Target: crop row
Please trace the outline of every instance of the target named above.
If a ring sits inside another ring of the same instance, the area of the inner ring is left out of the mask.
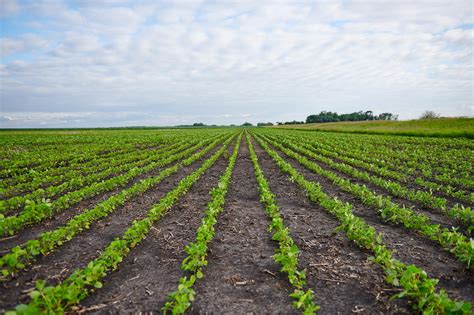
[[[140,151],[135,149],[127,152],[115,151],[113,155],[109,155],[94,159],[88,162],[82,163],[75,165],[69,165],[63,168],[57,168],[53,170],[46,170],[42,172],[32,172],[27,174],[30,179],[18,181],[19,178],[14,178],[17,180],[17,184],[10,183],[7,188],[0,189],[1,193],[5,199],[25,193],[40,195],[39,191],[43,193],[43,197],[52,197],[47,195],[51,189],[54,192],[67,189],[75,184],[70,184],[80,178],[82,182],[90,175],[99,175],[103,178],[107,176],[107,171],[111,168],[124,165],[144,159],[153,154],[157,154],[165,150],[173,149],[178,143],[169,145],[164,145],[157,149],[145,150]],[[38,191],[34,191],[39,188]]]
[[[208,244],[214,237],[215,233],[214,226],[217,222],[217,215],[223,211],[223,207],[232,172],[238,152],[239,138],[228,166],[225,172],[220,179],[218,186],[211,191],[212,199],[208,204],[205,217],[197,231],[196,240],[185,247],[188,256],[182,261],[182,269],[191,274],[180,278],[177,290],[168,295],[168,302],[163,306],[163,311],[175,314],[182,314],[190,307],[196,293],[193,289],[195,282],[204,276],[202,268],[207,265]],[[271,221],[268,229],[273,232],[273,240],[278,241],[279,246],[274,258],[281,266],[281,271],[286,273],[290,282],[295,289],[291,296],[296,300],[294,306],[305,314],[314,314],[319,307],[314,304],[312,289],[304,290],[305,282],[305,272],[298,269],[298,249],[290,235],[288,229],[284,227],[283,220],[279,214],[279,210],[269,189],[268,185],[258,164],[257,158],[250,142],[247,133],[246,138],[260,190],[261,201],[265,206]]]
[[[185,149],[184,147],[180,147],[168,152],[161,158],[141,168],[135,167],[126,173],[112,178],[108,180],[96,183],[65,195],[54,201],[51,205],[47,200],[40,203],[29,202],[25,207],[24,211],[17,215],[7,217],[0,221],[0,235],[13,234],[25,226],[30,224],[39,222],[85,199],[116,188],[125,186],[130,181],[140,175],[162,166],[163,160]],[[202,146],[202,144],[198,144],[184,151],[191,152]],[[205,140],[206,144],[212,140]]]
[[[80,172],[88,175],[75,174],[70,180],[57,185],[50,186],[44,189],[39,189],[33,192],[23,195],[13,197],[9,199],[0,201],[0,213],[2,213],[22,207],[29,201],[38,202],[44,199],[52,198],[62,193],[75,190],[109,178],[130,170],[135,167],[141,167],[150,163],[160,157],[165,152],[174,150],[177,148],[172,146],[171,148],[164,148],[160,150],[143,152],[137,151],[132,154],[116,161],[105,160],[98,168],[94,167],[90,168],[84,167]],[[181,145],[182,148],[193,143]]]
[[[341,162],[336,162],[321,155],[317,154],[306,145],[296,145],[294,141],[290,141],[280,140],[285,146],[316,160],[353,178],[367,182],[386,190],[394,196],[404,198],[413,202],[419,202],[424,206],[433,209],[441,211],[448,215],[449,217],[457,219],[470,226],[469,229],[474,229],[474,213],[470,207],[464,207],[463,205],[457,204],[448,208],[448,202],[445,198],[433,196],[431,192],[416,190],[408,188],[397,183],[377,176],[371,175],[369,173],[359,170]]]
[[[220,133],[215,133],[189,134],[186,132],[168,132],[164,134],[158,134],[153,137],[147,139],[144,143],[138,135],[132,138],[134,142],[128,145],[126,140],[122,140],[118,141],[115,137],[106,142],[106,145],[102,144],[103,140],[97,139],[100,144],[86,142],[86,144],[80,143],[74,146],[80,151],[69,159],[65,159],[63,153],[68,151],[70,146],[64,147],[58,143],[55,151],[49,153],[41,151],[35,154],[42,158],[53,159],[53,164],[44,162],[43,165],[39,165],[32,167],[24,167],[24,172],[6,180],[2,181],[2,188],[9,188],[16,185],[26,184],[30,182],[37,182],[42,179],[47,180],[50,176],[52,180],[59,176],[74,170],[79,171],[84,167],[92,167],[95,165],[103,163],[104,160],[117,158],[138,151],[159,149],[188,139],[207,138],[218,135]],[[13,171],[10,164],[5,171]],[[17,157],[13,157],[11,161],[15,161]],[[82,139],[82,135],[77,138]],[[31,146],[26,148],[30,150]]]
[[[400,298],[405,297],[413,301],[412,308],[428,314],[445,313],[471,314],[471,305],[467,302],[459,302],[451,300],[444,290],[436,290],[436,285],[439,280],[428,277],[425,271],[413,265],[407,265],[393,257],[392,252],[383,244],[382,235],[378,234],[373,227],[369,225],[361,218],[353,214],[351,205],[329,196],[322,190],[319,184],[309,181],[273,150],[260,138],[256,137],[257,142],[272,158],[281,170],[289,175],[292,180],[305,190],[309,198],[337,218],[341,224],[338,229],[346,234],[349,239],[353,241],[360,247],[373,253],[372,261],[380,265],[386,274],[386,281],[395,286],[404,289],[394,297]],[[298,162],[303,162],[297,157]]]
[[[390,143],[400,143],[396,141],[408,141],[395,137],[361,137],[358,135],[345,135],[337,137],[333,136],[323,136],[312,133],[299,133],[304,137],[311,140],[312,144],[341,154],[363,159],[366,162],[382,167],[389,167],[398,172],[402,171],[404,174],[430,182],[435,182],[454,187],[465,187],[471,190],[474,186],[471,175],[473,159],[471,155],[466,156],[466,152],[469,152],[468,143],[463,142],[464,147],[456,149],[448,149],[441,145],[430,145],[416,142],[416,145],[410,145],[398,146],[394,149],[390,147]],[[443,140],[453,142],[453,139]]]
[[[22,270],[29,268],[39,258],[61,249],[60,247],[134,199],[154,188],[170,176],[201,159],[204,160],[198,168],[183,179],[147,211],[143,219],[133,221],[121,236],[111,242],[84,267],[76,270],[56,286],[48,286],[47,280],[36,280],[35,289],[28,293],[31,299],[5,314],[63,313],[79,309],[74,307],[86,297],[103,286],[104,278],[118,268],[125,257],[145,238],[155,223],[167,213],[218,159],[225,157],[228,163],[216,186],[211,191],[195,240],[185,246],[186,258],[182,262],[183,277],[178,281],[176,290],[170,293],[162,310],[165,313],[184,314],[191,306],[196,294],[194,284],[206,275],[210,245],[215,236],[215,225],[223,209],[244,134],[258,187],[260,200],[269,219],[268,230],[277,246],[273,258],[292,286],[293,307],[305,314],[315,314],[320,307],[314,301],[317,295],[306,283],[306,274],[298,259],[300,251],[291,236],[260,164],[253,143],[262,148],[276,166],[304,191],[310,200],[336,218],[340,224],[337,229],[364,251],[372,255],[369,260],[381,267],[389,285],[398,288],[393,298],[406,299],[414,310],[424,314],[473,314],[470,302],[452,300],[444,290],[438,288],[439,279],[429,277],[423,269],[396,259],[396,254],[384,243],[384,236],[353,211],[352,200],[366,209],[373,209],[384,221],[399,225],[437,243],[473,271],[474,241],[465,236],[474,230],[474,216],[470,206],[451,205],[451,198],[441,198],[429,192],[429,188],[466,202],[472,202],[468,174],[472,170],[466,161],[470,160],[470,152],[464,161],[457,163],[460,152],[471,145],[462,140],[426,139],[433,144],[432,156],[424,157],[431,150],[415,138],[337,135],[264,129],[245,130],[238,135],[234,132],[182,131],[166,135],[131,137],[123,142],[92,136],[85,138],[83,144],[78,137],[68,137],[66,154],[62,158],[58,149],[64,146],[48,136],[36,141],[52,155],[42,160],[40,148],[21,153],[9,159],[6,152],[34,145],[35,139],[14,139],[0,152],[4,158],[0,166],[11,183],[17,180],[16,190],[42,188],[27,195],[12,197],[25,203],[22,213],[6,217],[1,214],[16,208],[10,205],[12,199],[0,203],[0,235],[13,235],[27,226],[50,218],[85,199],[102,194],[103,192],[118,190],[102,202],[83,210],[61,226],[38,235],[0,256],[0,282],[14,279]],[[442,228],[417,211],[418,205],[442,212],[468,226],[465,235],[457,228]],[[294,161],[345,195],[350,196],[351,204],[329,195],[317,181],[310,181],[291,164]],[[416,203],[409,208],[389,196],[394,196]],[[12,172],[1,167],[18,158]],[[454,161],[440,166],[452,151]],[[230,144],[237,138],[230,157],[226,154]],[[34,178],[32,185],[20,182],[29,177]],[[66,193],[52,202],[44,199]],[[0,189],[1,192],[15,193],[13,188]],[[412,181],[426,190],[413,189]],[[83,155],[75,146],[87,147]],[[456,164],[449,174],[449,165]],[[366,142],[375,138],[372,145]]]
[[[289,281],[294,288],[294,292],[290,295],[295,301],[293,306],[298,309],[302,310],[303,314],[314,314],[320,307],[314,303],[314,292],[310,289],[305,289],[306,285],[306,275],[304,270],[299,269],[298,256],[299,250],[291,236],[289,230],[285,225],[278,206],[277,206],[274,195],[271,191],[268,183],[258,162],[258,158],[255,152],[248,133],[246,139],[260,192],[260,201],[264,204],[266,212],[271,221],[268,230],[273,233],[272,239],[278,242],[279,246],[274,257],[275,261],[281,266],[281,271],[286,273]]]
[[[203,276],[202,268],[207,265],[208,246],[214,237],[215,233],[214,225],[217,223],[217,217],[219,213],[223,211],[223,207],[237,157],[242,136],[242,132],[238,138],[235,145],[227,167],[224,173],[220,178],[218,184],[211,191],[212,200],[207,204],[204,218],[196,233],[196,237],[195,241],[190,243],[185,246],[185,251],[187,254],[181,265],[181,269],[189,273],[189,274],[179,279],[178,289],[168,294],[168,300],[165,304],[162,309],[165,313],[169,311],[174,314],[182,314],[190,307],[195,295],[193,287],[197,279],[201,279]]]
[[[469,267],[472,267],[471,262],[474,261],[474,243],[460,232],[443,228],[436,224],[431,224],[429,217],[416,213],[412,210],[401,205],[401,207],[392,201],[388,196],[378,195],[365,186],[353,183],[349,180],[340,177],[336,174],[320,167],[320,166],[295,152],[274,141],[264,137],[269,142],[288,156],[294,159],[307,168],[315,173],[328,179],[335,185],[358,198],[364,205],[375,207],[383,218],[387,221],[393,222],[397,224],[402,224],[408,229],[414,230],[437,242],[444,248],[453,253],[458,259]],[[291,147],[298,147],[292,144],[286,144]]]
[[[101,202],[91,209],[88,209],[77,215],[70,220],[64,225],[53,230],[40,234],[37,238],[29,240],[23,245],[14,247],[10,252],[0,258],[0,267],[4,276],[11,275],[23,269],[34,261],[38,256],[48,254],[63,244],[70,240],[77,234],[89,228],[92,223],[107,216],[113,212],[117,207],[122,206],[126,202],[140,195],[159,184],[163,179],[176,172],[184,166],[188,166],[196,161],[212,150],[218,143],[218,139],[209,145],[204,149],[195,153],[188,158],[189,151],[187,150],[175,155],[171,155],[167,159],[162,161],[162,165],[167,165],[178,159],[185,158],[174,165],[162,170],[159,174],[142,180]],[[231,137],[225,141],[230,141]]]
[[[396,171],[388,168],[386,162],[381,166],[371,162],[364,161],[365,156],[354,152],[349,149],[342,150],[333,146],[325,145],[319,142],[315,143],[308,138],[294,137],[287,137],[294,142],[299,140],[303,141],[306,148],[320,155],[330,158],[342,161],[350,165],[367,170],[375,174],[392,179],[396,180],[404,184],[415,184],[430,192],[435,191],[440,192],[448,196],[456,198],[466,202],[473,203],[474,201],[474,193],[469,193],[462,190],[455,190],[453,186],[438,184],[438,183],[426,180],[421,177],[413,176],[413,169],[408,169],[398,168]]]
[[[98,155],[98,156],[91,153],[87,158],[83,157],[71,159],[66,165],[48,166],[30,168],[26,167],[23,173],[14,175],[10,178],[4,179],[0,185],[1,191],[3,195],[6,195],[29,188],[28,183],[33,187],[33,185],[41,185],[41,179],[46,179],[43,177],[53,177],[63,174],[68,171],[80,169],[83,166],[89,167],[100,163],[104,160],[131,153],[135,151],[133,148],[124,148],[115,150],[106,154]],[[9,167],[10,172],[14,170]]]
[[[103,131],[95,135],[88,135],[84,133],[75,135],[55,135],[35,134],[31,136],[27,135],[8,135],[7,137],[0,135],[0,139],[4,145],[1,151],[8,158],[0,162],[4,169],[0,171],[0,178],[23,175],[44,171],[66,170],[70,166],[101,159],[101,158],[142,149],[152,148],[173,143],[178,139],[189,139],[191,135],[205,138],[218,133],[206,131],[200,132],[192,131],[188,132],[168,130],[164,132],[155,132],[151,133],[145,132],[124,133],[115,131],[108,133]],[[11,144],[12,140],[16,144]]]
[[[8,164],[4,162],[6,169],[0,171],[0,177],[11,177],[16,178],[34,172],[46,171],[55,168],[63,168],[72,165],[77,165],[89,161],[93,161],[98,158],[106,157],[128,152],[133,151],[134,147],[128,147],[118,146],[115,148],[107,148],[113,150],[104,154],[103,155],[104,147],[96,145],[67,146],[61,145],[59,149],[56,145],[50,150],[46,150],[43,148],[37,151],[30,152],[21,156],[15,156],[12,160],[8,160]],[[27,147],[30,150],[32,146]]]
[[[27,305],[23,304],[18,305],[14,311],[7,312],[7,314],[61,313],[66,311],[86,297],[93,289],[102,287],[102,279],[109,273],[117,268],[124,258],[139,242],[143,240],[150,230],[154,223],[166,214],[167,212],[216,161],[217,161],[227,149],[228,141],[208,159],[195,171],[180,181],[176,187],[170,191],[156,204],[149,209],[147,215],[144,219],[134,221],[131,227],[127,229],[121,237],[117,238],[108,245],[102,252],[99,257],[88,263],[86,267],[75,271],[66,279],[56,286],[46,286],[45,281],[39,279],[36,283],[36,290],[29,293],[31,300]]]
[[[450,167],[460,172],[464,170],[469,170],[469,165],[466,160],[465,151],[474,149],[470,140],[466,139],[453,139],[413,138],[385,136],[368,136],[360,137],[356,135],[347,135],[343,137],[317,137],[327,143],[335,141],[336,145],[350,143],[351,147],[363,151],[368,155],[373,156],[387,155],[394,160],[407,165],[414,166],[421,164],[425,165],[430,171],[437,171],[441,165],[436,164],[440,161],[443,161]]]

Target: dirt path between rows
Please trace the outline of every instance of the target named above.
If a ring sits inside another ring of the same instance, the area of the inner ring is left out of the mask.
[[[272,257],[278,245],[267,230],[269,220],[259,199],[258,187],[246,143],[243,138],[222,214],[218,218],[215,237],[209,247],[208,265],[204,269],[204,277],[195,283],[196,298],[188,312],[200,314],[298,313],[292,306],[293,300],[288,296],[293,290],[284,274]],[[308,286],[314,290],[316,303],[321,307],[319,314],[358,314],[413,314],[406,299],[390,300],[390,296],[401,290],[385,283],[382,269],[367,260],[371,253],[361,249],[347,239],[344,233],[335,231],[338,221],[317,204],[309,201],[303,190],[289,180],[287,175],[280,171],[271,158],[257,143],[253,141],[262,168],[292,236],[300,249],[300,269],[306,269]],[[159,313],[169,293],[177,288],[179,278],[186,274],[180,268],[185,255],[184,246],[193,240],[210,197],[209,192],[217,183],[226,166],[234,143],[228,145],[227,154],[219,159],[161,220],[157,221],[147,237],[128,254],[117,270],[107,276],[103,281],[103,287],[94,292],[79,305],[82,312],[104,314],[129,313],[134,312]],[[46,279],[49,285],[56,284],[98,256],[101,250],[128,228],[133,220],[143,218],[149,208],[177,185],[180,180],[198,168],[217,148],[203,158],[163,180],[160,184],[118,208],[106,218],[92,224],[90,229],[78,235],[51,254],[42,258],[12,281],[0,283],[0,313],[28,300],[27,292],[33,288],[35,279]],[[282,153],[275,150],[309,180],[319,182],[324,192],[353,205],[354,213],[363,218],[378,231],[384,233],[384,241],[389,248],[396,250],[394,256],[405,263],[414,264],[426,270],[429,276],[440,279],[439,288],[446,289],[450,297],[474,302],[474,272],[468,270],[451,254],[441,249],[437,243],[403,227],[383,222],[375,208],[368,207],[321,176],[316,175]],[[14,238],[0,243],[0,250],[4,250],[66,222],[75,214],[79,213],[110,196],[114,191],[84,201],[43,224],[30,227]],[[161,169],[157,169],[139,178],[158,174]]]
[[[405,172],[396,171],[405,174],[410,178],[406,182],[392,178],[385,178],[391,181],[400,184],[400,185],[414,190],[429,191],[429,189],[415,183],[416,176],[409,174]],[[447,199],[450,207],[457,203],[466,206],[471,206],[467,201],[451,196],[446,193],[442,191],[435,190],[432,192],[434,196],[441,197]],[[323,156],[330,159],[335,162],[348,165],[360,171],[369,173],[371,175],[381,177],[383,177],[373,170],[367,169],[361,166],[357,166],[344,161],[342,159],[328,156],[313,151],[313,153]],[[364,159],[352,158],[357,161],[360,161],[371,164]],[[353,158],[347,155],[344,157]],[[394,172],[393,167],[390,170]]]
[[[39,189],[45,189],[51,186],[57,186],[62,184],[71,180],[72,179],[61,179],[56,181],[46,181],[41,184],[35,189],[28,189],[20,190],[16,192],[8,194],[8,197],[4,197],[4,195],[0,193],[0,200],[7,200],[13,197],[18,196],[23,196],[31,193]],[[108,168],[106,164],[100,167],[91,172],[85,172],[85,170],[82,170],[82,164],[87,163],[88,161],[84,161],[72,168],[71,169],[68,165],[65,169],[61,169],[63,174],[72,171],[79,171],[81,176],[86,176],[104,171]],[[96,163],[98,164],[110,161],[119,156],[115,155],[110,157],[101,157],[101,155],[97,155],[95,158],[91,157],[89,161],[95,160],[99,162]],[[5,213],[8,215],[19,214],[23,209],[23,207],[20,208],[12,209]],[[58,199],[72,190],[66,190],[49,199],[53,201]],[[129,156],[135,153],[135,150],[125,151],[125,150],[117,154],[121,154],[120,157]],[[149,148],[144,148],[141,150],[154,151],[159,150],[160,146],[155,149]],[[10,186],[19,184],[17,183],[10,183]],[[106,177],[106,179],[111,177],[115,175],[113,174]],[[57,172],[59,168],[55,168],[54,171]],[[95,165],[89,167],[96,167]],[[136,151],[140,149],[137,148]]]
[[[173,291],[177,288],[179,278],[185,275],[181,269],[181,263],[186,254],[184,250],[185,245],[194,240],[196,231],[199,226],[204,215],[205,207],[211,197],[209,193],[212,188],[216,186],[228,163],[228,159],[222,157],[211,168],[206,171],[185,196],[181,198],[175,206],[170,209],[167,215],[155,223],[151,231],[144,241],[134,248],[124,260],[119,269],[114,272],[104,279],[102,288],[84,300],[81,305],[84,310],[91,310],[90,313],[108,314],[112,313],[151,312],[160,313],[160,309],[166,301],[167,294]],[[230,143],[228,150],[229,156],[234,146]]]
[[[21,230],[13,237],[0,242],[0,255],[3,255],[15,246],[22,244],[44,232],[53,230],[63,225],[76,215],[93,208],[98,204],[103,201],[125,189],[129,188],[137,182],[141,180],[149,177],[158,175],[162,170],[175,164],[178,162],[173,162],[162,167],[158,167],[150,171],[140,175],[128,182],[125,186],[116,188],[110,191],[102,193],[96,196],[88,198],[74,205],[67,209],[63,210],[51,218],[45,220],[40,223],[29,226]]]
[[[279,169],[268,154],[253,140],[254,147],[259,158],[260,164],[285,221],[295,242],[301,251],[299,256],[300,268],[305,269],[307,273],[307,281],[309,286],[315,293],[315,301],[321,308],[317,314],[385,313],[411,313],[409,306],[401,301],[389,301],[390,296],[399,290],[385,283],[384,274],[379,266],[368,261],[370,253],[361,250],[342,233],[335,231],[340,222],[322,208],[309,200],[302,189],[296,184],[291,182],[288,176]]]
[[[407,264],[413,264],[425,270],[429,276],[440,280],[438,287],[445,289],[451,298],[470,301],[474,301],[474,271],[466,269],[465,265],[459,262],[454,255],[444,250],[434,241],[432,241],[412,230],[407,229],[402,226],[384,222],[375,208],[368,207],[360,203],[358,199],[334,185],[326,179],[313,173],[299,164],[295,160],[288,157],[277,149],[272,148],[283,157],[308,180],[320,183],[323,191],[327,194],[352,205],[354,214],[363,218],[366,222],[384,235],[383,239],[388,248],[395,250],[394,257]]]
[[[159,184],[138,197],[131,200],[105,218],[92,224],[90,229],[76,236],[56,251],[46,256],[40,257],[30,269],[21,273],[13,280],[0,284],[0,305],[5,309],[9,309],[20,303],[29,302],[27,291],[34,287],[34,282],[38,279],[46,279],[48,285],[55,285],[69,276],[75,269],[84,267],[90,261],[99,256],[101,250],[117,237],[121,236],[126,229],[130,226],[133,220],[143,218],[151,206],[157,203],[166,193],[174,188],[180,180],[198,168],[206,158],[210,156],[218,148],[216,148],[198,161],[189,166],[183,168],[165,179]]]
[[[348,180],[352,183],[357,184],[361,186],[364,185],[376,194],[389,197],[392,201],[400,206],[404,206],[408,208],[412,208],[414,212],[429,217],[432,224],[438,224],[442,227],[450,229],[454,226],[459,228],[462,233],[469,237],[471,235],[467,230],[466,224],[459,220],[448,217],[447,215],[440,210],[428,208],[419,202],[414,202],[402,197],[395,196],[388,190],[367,181],[354,178],[328,165],[313,158],[303,155],[304,157],[318,165],[322,168],[335,174],[340,177]],[[348,165],[360,171],[366,171],[350,165]],[[403,186],[414,189],[408,185],[402,185]],[[450,206],[453,206],[453,203],[449,202]],[[462,204],[468,206],[467,202]]]
[[[276,248],[277,244],[271,240],[271,235],[266,230],[268,222],[263,206],[259,202],[258,188],[248,150],[244,140],[242,142],[239,155],[237,160],[223,211],[219,217],[216,226],[216,235],[210,246],[210,253],[208,257],[209,265],[204,268],[204,277],[195,284],[196,298],[192,305],[191,313],[228,314],[270,313],[291,314],[296,313],[291,305],[292,301],[289,295],[292,291],[285,274],[279,273],[279,267],[273,260],[272,256]]]

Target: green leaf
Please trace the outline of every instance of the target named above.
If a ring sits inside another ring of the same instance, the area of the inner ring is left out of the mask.
[[[40,297],[40,295],[41,295],[39,291],[35,290],[29,293],[29,294],[32,299],[36,299]]]
[[[203,274],[201,270],[198,270],[196,273],[196,278],[200,279],[203,278]]]

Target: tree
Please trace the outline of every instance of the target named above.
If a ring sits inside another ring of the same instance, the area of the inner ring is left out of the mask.
[[[426,110],[428,111],[423,112],[420,117],[419,119],[435,119],[440,117],[440,115],[431,110]]]
[[[309,115],[306,120],[306,123],[323,123],[327,122],[350,121],[356,121],[379,120],[396,120],[398,116],[391,113],[384,113],[379,115],[375,115],[371,110],[367,111],[361,111],[345,114],[340,114],[340,115],[335,112],[322,111],[318,114]]]
[[[265,123],[264,122],[261,122],[257,123],[258,128],[259,127],[264,126],[273,126],[273,123],[269,122]]]
[[[374,116],[372,111],[368,110],[370,111],[366,111],[364,114],[365,116],[365,120],[374,120]]]
[[[293,121],[289,121],[282,123],[285,125],[290,125],[299,124],[303,124],[306,122],[302,121],[298,121],[294,120]]]
[[[379,120],[396,120],[398,119],[398,115],[395,115],[391,113],[381,113],[380,115],[376,116],[376,119]]]
[[[316,123],[318,119],[318,117],[317,117],[318,115],[309,115],[306,119],[306,123]]]
[[[253,126],[251,123],[247,122],[246,122],[241,125],[243,126]]]

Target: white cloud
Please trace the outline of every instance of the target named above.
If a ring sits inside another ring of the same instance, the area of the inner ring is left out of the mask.
[[[38,16],[37,27],[42,30],[41,34],[10,38],[2,42],[2,54],[10,56],[0,70],[2,111],[47,112],[126,112],[161,113],[179,121],[179,115],[194,117],[204,113],[210,118],[231,115],[232,119],[243,119],[242,113],[251,114],[254,119],[303,120],[306,115],[323,110],[346,112],[369,109],[379,112],[389,109],[404,118],[413,118],[428,107],[437,108],[446,113],[472,115],[473,55],[473,29],[464,29],[461,25],[472,23],[472,7],[469,1],[446,2],[442,1],[395,2],[369,1],[304,3],[289,1],[221,3],[206,2],[156,3],[150,1],[126,2],[122,1],[104,2],[89,1],[72,8],[57,2],[35,3],[20,9]],[[14,58],[21,51],[41,51],[33,60]]]
[[[14,0],[4,0],[0,1],[0,17],[7,17],[15,14],[19,12],[20,8],[20,7],[16,1]]]
[[[14,54],[29,52],[33,52],[44,48],[48,46],[48,41],[36,35],[32,34],[26,34],[16,38],[0,38],[0,57],[5,57]]]
[[[116,111],[112,113],[104,112],[6,112],[0,114],[0,127],[21,127],[26,125],[39,128],[46,127],[59,127],[63,126],[74,127],[106,127],[113,123],[113,126],[170,126],[178,124],[192,124],[196,122],[202,122],[208,124],[232,124],[236,119],[240,121],[251,120],[255,120],[254,114],[245,113],[241,114],[205,115],[173,115],[151,112]]]

